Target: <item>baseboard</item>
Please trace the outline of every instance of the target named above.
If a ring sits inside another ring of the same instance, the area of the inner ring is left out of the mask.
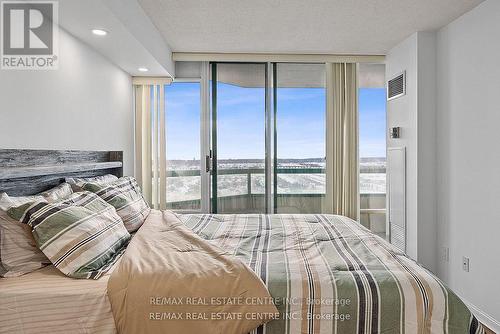
[[[495,333],[500,334],[500,322],[489,315],[473,304],[464,299],[465,298],[460,297],[462,300],[469,308],[479,321],[485,325],[490,329],[495,332]]]

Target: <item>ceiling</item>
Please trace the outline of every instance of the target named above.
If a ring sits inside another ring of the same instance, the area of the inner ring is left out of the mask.
[[[146,75],[138,70],[141,66],[148,69],[147,76],[170,76],[174,74],[174,64],[171,58],[171,51],[161,35],[143,10],[135,0],[59,0],[59,26],[89,45],[132,76]],[[95,28],[103,29],[109,33],[105,36],[95,36],[90,31]]]
[[[182,52],[207,52],[297,53],[370,54],[385,54],[399,42],[416,31],[434,30],[443,26],[479,4],[484,0],[308,0],[138,0],[145,12],[149,16],[173,51]]]

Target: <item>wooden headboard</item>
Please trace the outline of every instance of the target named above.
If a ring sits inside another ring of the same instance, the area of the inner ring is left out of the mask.
[[[90,177],[108,174],[112,174],[121,177],[123,173],[123,151],[86,151],[64,150],[36,150],[14,149],[0,149],[0,192],[5,192],[10,195],[17,196],[23,196],[36,194],[56,186],[63,182],[66,177]]]

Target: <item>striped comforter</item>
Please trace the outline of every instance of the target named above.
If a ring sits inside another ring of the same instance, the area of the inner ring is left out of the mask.
[[[453,292],[446,288],[440,280],[386,242],[354,221],[345,217],[329,215],[250,215],[179,215],[180,219],[197,234],[238,257],[251,267],[266,284],[281,314],[280,319],[275,320],[256,330],[257,333],[279,334],[314,333],[484,333],[483,328],[463,303]]]

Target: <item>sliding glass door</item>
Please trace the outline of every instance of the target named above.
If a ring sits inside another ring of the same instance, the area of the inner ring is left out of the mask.
[[[167,154],[166,189],[167,207],[176,210],[227,213],[314,213],[323,212],[326,194],[326,64],[283,63],[202,63],[200,78],[175,82],[165,88]],[[375,232],[385,234],[385,70],[382,64],[361,64],[359,68],[359,94],[360,222]]]
[[[218,213],[266,213],[265,153],[266,81],[266,65],[261,63],[254,64],[242,63],[213,63],[211,66],[212,126],[211,211]]]
[[[196,211],[201,209],[201,175],[200,152],[200,114],[201,110],[200,101],[200,82],[176,82],[165,86],[166,124],[166,155],[167,159],[166,186],[167,209],[179,210]]]
[[[325,194],[325,167],[326,97],[324,64],[256,63],[211,63],[211,212],[218,213],[322,213],[322,205]]]
[[[359,68],[358,108],[359,112],[359,173],[360,205],[360,223],[382,237],[386,237],[386,125],[386,101],[385,78],[385,66],[381,64],[361,64]]]
[[[274,105],[276,129],[274,140],[275,144],[274,193],[274,213],[322,213],[322,205],[326,190],[325,161],[326,151],[325,145],[326,129],[326,96],[325,79],[326,73],[324,64],[301,64],[279,63],[274,65]]]

